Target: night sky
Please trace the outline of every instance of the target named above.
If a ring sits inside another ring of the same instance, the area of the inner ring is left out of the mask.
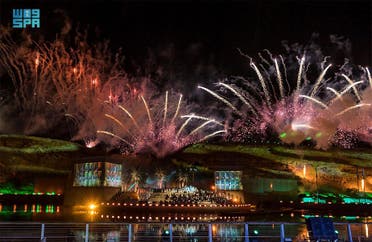
[[[241,49],[244,53],[257,59],[257,53],[266,49],[277,55],[285,52],[282,42],[306,44],[312,40],[316,42],[324,55],[328,55],[334,57],[329,61],[336,66],[342,64],[345,57],[351,60],[353,64],[372,67],[372,1],[351,0],[347,1],[325,0],[276,0],[264,1],[260,0],[230,1],[213,0],[203,1],[179,0],[172,1],[156,0],[89,0],[0,0],[0,18],[2,26],[12,26],[12,9],[40,8],[41,14],[41,29],[26,29],[36,41],[46,40],[53,41],[67,23],[71,24],[69,35],[63,39],[74,49],[73,40],[76,32],[87,32],[90,46],[105,40],[110,40],[110,47],[113,53],[120,48],[125,56],[124,70],[134,77],[151,76],[152,86],[144,87],[156,94],[169,90],[183,93],[186,101],[194,104],[193,110],[201,109],[215,104],[215,100],[207,95],[201,95],[201,91],[197,88],[198,84],[208,87],[213,87],[213,83],[232,76],[247,76],[251,70],[248,59],[238,53],[237,48]],[[350,49],[338,48],[330,40],[330,35],[336,35],[345,42],[347,39],[350,43]],[[10,78],[5,75],[1,81],[0,90],[10,91]],[[217,115],[225,118],[224,109],[219,109]],[[20,29],[14,29],[16,37]],[[309,72],[310,77],[318,74]],[[315,32],[318,37],[313,39]],[[317,59],[317,65],[322,61]],[[257,77],[250,79],[258,81]],[[209,111],[204,109],[203,114]]]
[[[246,60],[239,55],[236,48],[240,48],[250,56],[256,56],[257,52],[267,48],[278,55],[283,52],[281,41],[286,40],[290,43],[298,42],[305,45],[310,39],[313,33],[319,33],[319,42],[328,55],[338,55],[329,48],[329,35],[334,34],[345,37],[351,41],[352,52],[348,57],[355,63],[363,65],[371,65],[372,52],[371,47],[371,21],[372,1],[297,1],[258,1],[165,1],[159,0],[145,1],[103,0],[99,1],[59,0],[20,1],[10,0],[0,0],[0,16],[2,25],[10,25],[12,20],[11,12],[12,8],[33,8],[37,7],[41,9],[41,30],[28,30],[37,34],[41,33],[48,39],[53,39],[55,34],[59,32],[66,18],[70,18],[74,30],[78,26],[82,29],[89,29],[91,40],[110,39],[113,50],[122,47],[128,63],[143,66],[151,52],[156,58],[156,62],[168,65],[172,68],[181,70],[186,76],[192,73],[184,80],[211,78],[222,75],[241,75],[248,66]],[[203,70],[195,71],[201,65]]]

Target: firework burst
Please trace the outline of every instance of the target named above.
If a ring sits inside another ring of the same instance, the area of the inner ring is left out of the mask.
[[[228,138],[234,141],[263,141],[271,138],[273,131],[282,142],[298,144],[306,140],[315,140],[318,148],[327,148],[333,144],[347,148],[351,148],[359,139],[371,143],[372,111],[371,105],[372,101],[372,82],[368,68],[358,68],[361,74],[357,75],[358,81],[354,81],[348,74],[351,73],[348,62],[337,68],[328,62],[328,58],[324,58],[321,62],[312,64],[305,55],[298,58],[296,65],[286,65],[286,59],[281,56],[274,58],[270,52],[266,51],[268,57],[260,56],[262,63],[256,64],[249,56],[250,66],[256,76],[255,80],[238,77],[222,82],[217,83],[218,90],[214,91],[199,85],[199,89],[208,93],[230,109],[232,114],[228,121],[230,128]]]
[[[94,147],[101,141],[121,148],[122,152],[150,153],[158,157],[162,157],[192,143],[202,141],[225,132],[221,123],[215,120],[193,114],[181,95],[176,98],[167,91],[163,97],[155,94],[148,77],[130,77],[124,72],[122,67],[123,59],[121,53],[112,54],[106,42],[92,46],[87,43],[86,36],[77,35],[74,44],[67,45],[64,39],[57,39],[52,42],[36,43],[28,34],[22,34],[20,41],[14,41],[11,33],[4,30],[0,36],[0,65],[2,77],[9,78],[13,84],[13,112],[17,112],[20,122],[23,126],[23,132],[27,134],[44,134],[57,127],[61,130],[72,124],[71,138],[75,140],[84,140],[88,148]]]
[[[37,43],[28,35],[24,33],[15,41],[10,31],[3,30],[0,34],[0,71],[2,79],[9,78],[13,83],[12,109],[17,113],[24,133],[31,134],[45,133],[66,120],[76,125],[85,119],[85,114],[92,104],[107,96],[111,96],[114,101],[118,93],[130,92],[130,81],[127,75],[121,70],[122,57],[120,52],[112,55],[108,47],[108,43],[100,43],[94,46],[88,45],[84,36],[78,35],[73,44],[67,45],[65,40],[58,38],[52,42]]]
[[[124,104],[118,104],[112,105],[106,101],[106,112],[104,115],[108,122],[97,123],[97,138],[99,140],[121,148],[122,152],[127,152],[139,154],[142,153],[151,154],[159,158],[163,157],[193,143],[202,141],[225,132],[224,125],[216,120],[206,117],[197,115],[189,111],[190,107],[184,104],[182,95],[170,95],[168,91],[162,96],[154,96],[148,100],[140,94],[135,100]]]

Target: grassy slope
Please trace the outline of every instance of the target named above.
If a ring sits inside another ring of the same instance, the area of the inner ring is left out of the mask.
[[[279,162],[287,165],[290,160],[305,163],[316,163],[320,165],[344,164],[366,168],[372,167],[372,153],[368,153],[367,151],[356,152],[350,151],[329,151],[331,152],[317,150],[295,149],[291,149],[279,146],[275,146],[271,147],[267,146],[254,146],[232,145],[196,144],[185,149],[182,153],[189,154],[199,154],[222,153],[220,154],[227,153],[243,154],[260,159],[270,160],[274,162]]]
[[[327,190],[327,186],[337,188],[354,188],[356,185],[356,169],[360,172],[362,167],[365,171],[366,177],[372,174],[372,155],[371,151],[339,150],[325,151],[305,149],[293,149],[280,146],[255,146],[233,145],[197,144],[186,148],[183,152],[187,159],[196,161],[199,160],[203,161],[207,157],[211,156],[215,157],[215,164],[226,163],[226,168],[231,164],[238,163],[246,176],[259,176],[275,178],[287,178],[301,180],[302,170],[305,164],[308,168],[308,175],[313,168],[313,173],[311,176],[315,177],[315,166],[319,176],[318,182]],[[372,188],[370,182],[367,178],[366,183],[367,188]],[[314,179],[307,181],[314,184]],[[208,165],[208,161],[202,163]],[[214,163],[210,161],[209,165]],[[346,186],[343,184],[352,184]]]
[[[71,164],[72,158],[81,147],[75,143],[59,140],[58,140],[28,136],[14,135],[0,135],[0,167],[4,168],[8,171],[13,172],[47,173],[54,174],[68,173],[71,168]]]

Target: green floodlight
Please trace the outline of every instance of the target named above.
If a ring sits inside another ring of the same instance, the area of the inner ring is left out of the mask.
[[[288,133],[284,132],[279,135],[281,139],[282,138],[286,138],[287,134]]]

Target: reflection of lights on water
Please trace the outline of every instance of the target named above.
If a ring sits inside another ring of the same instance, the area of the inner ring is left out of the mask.
[[[38,204],[36,207],[36,213],[40,213],[42,210],[42,206]]]
[[[221,224],[216,226],[217,234],[222,238],[228,238],[235,237],[239,236],[240,232],[238,228],[239,227],[237,227],[233,225],[225,225]],[[212,228],[213,230],[213,227]]]
[[[47,213],[54,213],[54,205],[47,205],[45,211]]]
[[[216,225],[212,225],[212,232],[215,233],[216,233],[217,229]]]
[[[120,239],[120,231],[109,231],[107,234],[107,241],[119,241]]]
[[[244,217],[240,216],[227,216],[221,217],[215,216],[209,215],[211,216],[204,215],[202,218],[201,216],[197,217],[189,217],[191,216],[186,217],[182,216],[183,217],[176,217],[178,216],[173,217],[169,216],[170,217],[156,217],[154,218],[150,216],[149,217],[145,216],[139,217],[141,216],[121,216],[123,217],[113,214],[101,214],[97,217],[104,218],[116,218],[118,219],[123,218],[125,222],[126,219],[131,220],[144,221],[148,220],[149,222],[156,221],[160,221],[164,222],[166,221],[170,221],[173,219],[176,221],[180,220],[183,221],[190,221],[188,222],[195,221],[207,221],[209,222],[213,220],[217,220],[219,219],[225,221],[243,221]],[[229,228],[230,234],[232,230],[236,231],[236,228]],[[221,231],[217,225],[216,229],[221,233]],[[97,211],[94,211],[94,214],[97,214]],[[226,228],[223,228],[224,231],[226,231]],[[186,229],[182,229],[183,232]],[[175,230],[177,230],[176,227]]]
[[[365,180],[363,177],[361,180],[361,188],[363,192],[365,188]]]
[[[303,168],[303,177],[306,178],[306,163]]]
[[[91,218],[93,218],[93,215],[97,214],[97,208],[98,206],[94,203],[92,202],[90,203],[86,206],[84,210],[85,210],[86,213],[92,216]],[[114,218],[114,216],[111,217]]]
[[[185,233],[188,235],[192,235],[196,233],[197,231],[197,230],[196,226],[188,226],[187,228],[186,226]],[[213,227],[212,228],[213,230]]]
[[[13,211],[15,214],[16,210],[17,207],[15,203],[13,206]]]
[[[366,238],[369,238],[369,231],[368,224],[365,224],[365,234]]]

